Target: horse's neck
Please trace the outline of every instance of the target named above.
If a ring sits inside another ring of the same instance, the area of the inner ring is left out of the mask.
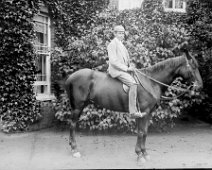
[[[144,69],[146,73],[147,74],[158,81],[159,81],[165,84],[170,85],[178,75],[180,67],[181,67],[183,62],[184,62],[184,58],[182,57],[177,57],[175,58],[169,59],[154,65],[146,69]],[[160,86],[161,88],[165,90],[166,88],[165,86],[161,85]]]

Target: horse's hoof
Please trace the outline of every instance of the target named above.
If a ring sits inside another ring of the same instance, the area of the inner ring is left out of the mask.
[[[145,158],[140,156],[138,156],[137,160],[137,164],[141,166],[142,165],[146,162]]]
[[[81,156],[80,152],[75,152],[74,154],[73,152],[73,157],[78,158],[82,157]]]
[[[149,161],[150,160],[150,156],[148,155],[144,155],[145,160]]]

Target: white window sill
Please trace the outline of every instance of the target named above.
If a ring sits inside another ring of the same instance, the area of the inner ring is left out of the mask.
[[[164,8],[164,11],[167,12],[177,12],[186,13],[186,9],[182,9],[168,8]]]
[[[40,101],[46,101],[55,100],[56,98],[53,94],[49,95],[45,94],[37,94],[36,97],[37,100]]]

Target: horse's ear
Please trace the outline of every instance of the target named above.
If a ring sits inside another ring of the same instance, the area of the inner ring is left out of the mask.
[[[185,54],[188,60],[192,60],[192,58],[188,51],[189,50],[183,49],[183,51]]]
[[[67,72],[63,70],[61,74],[62,78],[65,78],[67,76]]]

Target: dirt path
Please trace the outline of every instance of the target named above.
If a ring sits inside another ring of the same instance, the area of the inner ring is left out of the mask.
[[[9,170],[14,169],[28,170],[35,169],[101,169],[126,169],[157,168],[212,168],[212,130],[211,125],[204,124],[194,125],[187,125],[179,126],[168,133],[149,133],[147,140],[147,148],[150,155],[151,159],[142,166],[138,166],[136,162],[136,155],[134,152],[134,148],[136,140],[136,136],[120,135],[92,135],[78,134],[77,137],[78,146],[83,157],[77,158],[72,157],[68,144],[68,131],[60,131],[52,129],[48,129],[36,132],[32,132],[19,134],[6,135],[1,132],[0,135],[0,170],[5,169]]]

